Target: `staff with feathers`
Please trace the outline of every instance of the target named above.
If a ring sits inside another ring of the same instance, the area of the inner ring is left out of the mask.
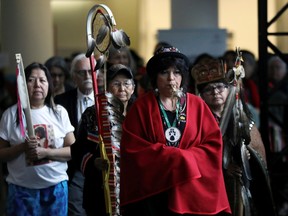
[[[242,80],[245,76],[245,72],[242,63],[243,59],[239,48],[236,48],[237,57],[233,68],[227,72],[226,65],[222,62],[215,59],[194,65],[191,70],[191,74],[195,80],[200,95],[210,108],[221,129],[223,140],[223,165],[226,190],[228,195],[230,205],[233,215],[237,216],[268,215],[276,215],[275,207],[273,199],[267,167],[265,150],[260,133],[254,123],[252,114],[244,99],[244,89],[242,85]]]
[[[242,203],[240,202],[238,206],[238,210],[236,211],[238,215],[243,215],[244,210],[246,216],[250,215],[251,209],[249,200],[251,196],[249,188],[252,178],[250,170],[249,159],[247,155],[247,150],[246,146],[250,143],[251,139],[250,134],[250,125],[249,120],[244,109],[245,105],[242,100],[243,94],[242,80],[245,76],[245,71],[242,65],[242,54],[239,48],[236,48],[237,57],[233,68],[227,72],[227,77],[231,84],[230,90],[223,112],[220,122],[220,128],[224,137],[227,131],[227,127],[230,120],[232,119],[233,123],[232,138],[230,136],[230,143],[236,150],[236,159],[244,171],[237,187],[238,194],[241,194],[242,199]],[[227,170],[229,162],[229,152],[228,147],[225,147],[223,155],[223,165]]]
[[[111,128],[111,135],[119,133],[119,131],[115,126],[116,122],[117,110],[111,109],[110,105],[117,109],[118,105],[113,100],[112,96],[106,92],[106,60],[109,54],[108,50],[111,44],[117,49],[130,45],[130,39],[123,30],[116,30],[116,22],[110,9],[106,5],[100,4],[92,7],[89,12],[87,18],[87,48],[86,57],[89,57],[92,74],[93,86],[95,101],[95,107],[96,117],[98,120],[99,146],[100,147],[101,159],[107,161],[108,165],[108,169],[102,171],[103,178],[103,182],[106,210],[108,216],[120,215],[119,196],[119,186],[117,183],[119,180],[119,173],[115,159],[116,155],[113,155],[113,161],[110,161],[107,152],[111,152],[116,153],[112,151],[112,146],[107,145],[105,142],[105,136],[107,136],[107,131],[104,127],[103,122],[105,121],[101,115],[105,110],[109,109],[108,113],[109,113],[108,121],[113,121],[114,127]],[[98,89],[96,73],[98,69],[102,68],[104,65],[104,81],[105,85],[104,90],[104,94],[98,96]],[[111,188],[111,181],[109,178],[110,169],[114,170],[115,176]],[[116,197],[116,206],[112,206],[111,195],[112,193],[114,197],[114,192]],[[93,58],[95,57],[97,63],[95,68]],[[122,119],[117,118],[121,124]],[[118,134],[113,137],[119,137]],[[112,142],[116,142],[114,138]],[[110,113],[113,111],[114,114]],[[112,129],[116,128],[116,130]]]

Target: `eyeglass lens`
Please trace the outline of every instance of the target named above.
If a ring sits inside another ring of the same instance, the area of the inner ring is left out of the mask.
[[[78,74],[81,76],[85,76],[87,72],[90,76],[91,74],[91,70],[78,70],[77,73]]]
[[[221,93],[229,86],[222,84],[217,84],[219,85],[210,86],[204,89],[203,92],[209,94],[211,94],[215,92],[216,89],[217,93]]]
[[[129,80],[128,80],[124,82],[122,82],[116,81],[111,83],[112,86],[116,88],[120,88],[122,85],[126,88],[129,88],[132,84],[133,83]]]

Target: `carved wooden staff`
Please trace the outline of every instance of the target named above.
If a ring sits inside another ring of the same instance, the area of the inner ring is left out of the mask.
[[[102,170],[104,192],[106,211],[108,216],[120,215],[119,182],[119,163],[116,159],[117,158],[117,153],[120,149],[113,148],[112,141],[116,139],[111,139],[113,135],[112,127],[115,126],[115,122],[112,123],[115,112],[117,112],[117,104],[113,109],[112,95],[106,92],[106,69],[105,62],[108,55],[108,50],[111,44],[117,49],[131,44],[129,38],[122,30],[116,30],[116,23],[113,15],[110,9],[106,5],[100,4],[92,7],[89,12],[87,18],[87,48],[86,56],[89,57],[92,74],[93,85],[95,101],[95,109],[98,126],[99,140],[100,154],[102,159],[108,161],[108,170]],[[97,70],[103,66],[104,64],[104,94],[98,95],[97,73],[96,75]],[[97,60],[96,68],[94,62],[95,62],[94,55]]]

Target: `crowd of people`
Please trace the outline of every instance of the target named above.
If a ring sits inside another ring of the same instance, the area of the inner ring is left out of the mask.
[[[34,62],[25,67],[25,72],[34,135],[21,134],[21,125],[25,114],[14,100],[1,110],[0,133],[0,159],[7,167],[7,172],[0,172],[4,180],[1,189],[7,191],[5,198],[5,212],[6,216],[15,215],[103,216],[108,214],[122,216],[231,215],[236,216],[284,215],[288,213],[284,206],[286,202],[282,200],[280,205],[276,206],[271,185],[265,149],[259,130],[260,124],[259,114],[260,110],[259,82],[257,78],[257,62],[253,53],[247,50],[241,50],[240,54],[232,50],[228,50],[221,56],[216,57],[206,53],[200,54],[193,62],[170,43],[160,42],[155,47],[154,53],[145,66],[143,59],[127,47],[116,49],[111,45],[105,66],[93,71],[91,59],[96,66],[96,59],[86,57],[84,53],[77,53],[69,64],[63,57],[53,56],[43,63]],[[287,79],[287,65],[279,56],[271,55],[268,62],[269,93],[268,97],[271,104],[269,121],[271,152],[279,152],[287,146],[285,121],[287,114],[285,107],[288,98]],[[240,56],[245,77],[237,77],[237,60]],[[97,81],[96,90],[92,72],[96,73]],[[112,172],[113,181],[108,184],[107,180]],[[104,145],[108,143],[112,147],[108,151]],[[107,138],[107,123],[109,134]]]

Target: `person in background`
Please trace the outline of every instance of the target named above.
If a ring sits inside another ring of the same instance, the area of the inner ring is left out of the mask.
[[[74,57],[71,63],[71,75],[76,87],[73,89],[55,97],[55,103],[60,104],[65,107],[67,111],[72,124],[75,128],[74,134],[76,138],[80,119],[82,114],[86,108],[94,104],[94,95],[92,78],[89,58],[86,57],[84,53],[80,53]],[[82,197],[83,191],[84,177],[79,169],[76,168],[76,165],[73,158],[68,162],[69,188],[69,201],[68,205],[69,209],[69,215],[72,216],[81,215],[85,215],[85,211],[82,207],[82,203],[83,199]],[[96,60],[95,63],[96,66]]]
[[[196,57],[192,64],[189,66],[189,70],[196,64],[203,63],[215,58],[210,54],[208,53],[202,53],[197,56]],[[191,94],[195,94],[196,92],[196,86],[194,82],[194,79],[192,78],[190,72],[189,74],[189,81],[190,79],[189,83],[188,92],[193,93]]]
[[[286,152],[288,140],[288,128],[287,124],[288,118],[287,104],[288,100],[288,86],[287,65],[285,61],[276,54],[272,54],[268,60],[268,68],[267,72],[268,78],[268,87],[267,91],[268,93],[267,97],[269,106],[268,111],[269,137],[272,161],[271,172],[277,174],[272,176],[275,183],[273,185],[274,187],[275,197],[277,200],[277,204],[279,216],[284,216],[288,215],[288,202],[286,197],[288,196],[288,183],[286,179],[284,181],[283,175],[278,174],[280,166],[281,167],[286,167],[287,161],[287,156]]]
[[[129,47],[123,47],[119,49],[117,49],[113,46],[110,46],[107,61],[107,67],[108,69],[111,65],[118,64],[122,64],[130,68],[133,74],[133,78],[137,73],[137,66],[135,60],[134,60],[130,51]]]
[[[256,68],[256,60],[254,54],[247,50],[241,50],[243,59],[243,66],[245,70],[245,76],[242,80],[244,87],[245,85],[244,91],[245,89],[245,99],[249,108],[250,112],[252,113],[255,124],[259,129],[260,125],[260,118],[259,114],[260,104],[260,97],[258,89],[258,87],[255,80]],[[228,71],[233,69],[237,55],[236,51],[232,50],[228,50],[218,59],[222,59],[225,63]]]
[[[227,49],[221,57],[221,59],[223,59],[226,64],[227,68],[227,71],[233,68],[235,64],[235,60],[237,56],[237,54],[235,50],[231,50],[229,49],[228,51]]]
[[[241,50],[243,61],[243,66],[245,70],[245,77],[242,79],[245,92],[245,97],[246,103],[250,110],[253,116],[255,123],[255,124],[259,129],[260,125],[260,118],[259,114],[260,110],[260,99],[259,88],[256,81],[257,71],[257,63],[256,59],[254,55],[251,51],[247,50]]]
[[[73,88],[68,82],[70,76],[69,75],[69,71],[68,66],[64,58],[58,56],[54,56],[50,58],[45,62],[45,66],[47,67],[51,74],[53,82],[54,90],[53,96],[54,95],[55,96],[59,94],[61,94],[72,89]]]
[[[284,103],[288,101],[288,86],[287,67],[286,63],[277,55],[272,55],[268,61],[268,103],[272,105],[269,108],[269,117],[270,137],[272,152],[279,152],[287,146],[287,132],[288,130],[286,124],[288,115],[286,106],[288,106]]]
[[[110,46],[109,49],[109,54],[107,60],[107,68],[108,68],[115,64],[120,64],[124,65],[132,70],[135,88],[136,89],[138,89],[138,81],[137,77],[138,71],[137,65],[134,58],[133,57],[131,51],[129,47],[123,47],[119,49],[114,48],[116,47]],[[135,100],[137,96],[137,91],[135,91],[131,97]]]
[[[14,216],[27,215],[37,216],[39,215],[48,216],[52,215],[59,216],[67,215],[68,197],[68,191],[67,186],[68,176],[66,172],[67,168],[67,161],[70,160],[70,150],[69,146],[75,142],[75,138],[73,133],[74,129],[70,122],[67,112],[62,106],[53,104],[53,87],[51,75],[46,67],[39,63],[32,63],[25,68],[25,74],[31,110],[32,126],[35,128],[40,126],[45,129],[48,145],[47,147],[41,147],[39,137],[35,136],[26,137],[21,135],[20,124],[21,119],[18,115],[18,109],[16,104],[7,109],[2,116],[0,124],[0,161],[7,161],[8,171],[8,175],[6,179],[8,183],[8,190],[6,211],[6,215],[16,215]]]
[[[97,79],[98,83],[98,87],[99,93],[103,93],[105,91],[104,86],[104,70],[110,68],[112,65],[117,64],[122,64],[131,69],[133,74],[135,86],[137,86],[137,80],[135,79],[138,72],[137,64],[136,63],[134,58],[133,57],[129,47],[121,47],[120,49],[116,49],[114,46],[110,46],[108,52],[107,61],[106,59],[105,65],[103,64],[99,70]],[[137,95],[133,95],[134,97]]]
[[[211,59],[215,59],[214,58],[211,54],[204,52],[206,53],[202,53],[197,56],[196,57],[194,61],[193,62],[192,66],[200,63],[204,63],[210,61]]]
[[[145,65],[144,63],[144,59],[140,56],[136,50],[130,48],[130,50],[129,48],[132,57],[137,69],[137,71],[135,75],[138,76],[139,76],[143,75],[146,71]]]
[[[136,92],[137,98],[152,90],[152,89],[149,77],[146,72],[145,75],[144,73],[138,81],[137,84],[138,84],[136,90],[137,94]]]
[[[230,209],[225,188],[222,169],[222,138],[218,125],[208,107],[201,98],[186,92],[189,63],[188,58],[175,47],[160,47],[155,54],[147,63],[147,72],[154,90],[147,93],[136,100],[128,112],[123,124],[120,154],[121,162],[120,183],[120,197],[123,216],[144,216],[155,215],[159,216],[194,215],[229,215]]]
[[[76,142],[71,149],[72,159],[78,162],[79,168],[81,164],[81,171],[84,173],[85,179],[83,197],[83,206],[88,216],[106,216],[105,202],[103,186],[103,176],[102,172],[107,166],[107,161],[100,158],[99,136],[98,125],[98,120],[96,116],[95,106],[91,106],[83,113]],[[119,121],[126,115],[133,100],[131,97],[135,89],[132,71],[126,66],[119,64],[114,64],[107,71],[107,91],[113,95],[113,97],[117,98],[119,104],[123,106],[123,113],[117,110],[120,114]],[[114,141],[119,135],[118,133],[117,136],[112,139],[112,146],[118,166],[116,170],[119,170],[119,144],[120,140]],[[119,190],[119,171],[115,178],[118,179],[117,183],[118,187],[115,187]],[[119,206],[119,194],[116,196],[117,206]],[[105,137],[105,144],[110,144]],[[113,125],[115,128],[115,118],[113,121]],[[110,112],[109,115],[113,115]],[[118,215],[120,215],[118,211]]]
[[[136,65],[137,71],[135,75],[134,74],[134,79],[137,84],[135,92],[135,96],[138,97],[142,95],[144,93],[150,88],[149,84],[149,80],[147,75],[145,66],[144,61],[144,60],[135,50],[131,49],[130,48],[130,52]]]
[[[272,87],[281,87],[284,92],[286,93],[288,88],[286,85],[282,85],[282,83],[286,81],[287,77],[287,65],[284,60],[282,60],[279,56],[275,55],[273,55],[269,58],[268,63],[268,75],[269,85]]]
[[[200,96],[204,100],[211,110],[213,115],[221,128],[224,143],[223,154],[223,170],[226,188],[232,213],[232,215],[238,216],[255,215],[275,215],[275,211],[267,167],[265,150],[260,133],[255,125],[248,108],[244,99],[244,89],[242,89],[241,100],[243,103],[243,110],[239,110],[233,105],[239,103],[230,101],[229,93],[232,92],[232,82],[228,77],[221,61],[214,59],[210,61],[194,65],[191,72],[197,86]],[[226,114],[229,109],[239,113],[240,116],[245,117],[245,121],[242,119],[237,120],[237,116],[233,112]],[[243,126],[240,130],[237,126],[240,121]]]

